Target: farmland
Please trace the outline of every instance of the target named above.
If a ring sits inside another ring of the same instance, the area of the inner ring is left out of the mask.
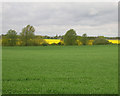
[[[2,88],[3,94],[113,94],[117,93],[118,87],[117,88],[118,68],[118,46],[116,45],[96,45],[92,46],[86,45],[88,46],[33,46],[27,47],[23,46],[5,47],[2,48],[2,76],[3,74],[2,80],[3,80],[2,84],[3,90]]]

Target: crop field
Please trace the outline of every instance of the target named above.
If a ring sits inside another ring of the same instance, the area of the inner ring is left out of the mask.
[[[3,74],[2,81],[2,88],[3,94],[117,94],[118,92],[118,46],[116,45],[101,45],[91,46],[87,45],[89,46],[32,46],[28,47],[22,46],[18,47],[3,47],[2,50],[2,76]]]

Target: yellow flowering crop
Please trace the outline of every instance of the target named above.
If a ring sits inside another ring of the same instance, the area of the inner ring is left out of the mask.
[[[55,43],[57,44],[62,41],[59,39],[43,39],[49,44]]]
[[[49,44],[55,43],[58,44],[59,42],[63,42],[59,39],[43,39]],[[113,43],[114,44],[120,44],[120,40],[108,40],[108,41]],[[88,45],[92,45],[92,44],[94,40],[89,40],[88,43]],[[78,45],[82,45],[82,43],[78,40],[77,39]]]
[[[114,44],[120,44],[120,40],[107,40],[110,42]]]

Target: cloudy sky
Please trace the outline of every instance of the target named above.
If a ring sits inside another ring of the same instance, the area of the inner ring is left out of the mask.
[[[29,24],[35,27],[35,34],[40,35],[44,35],[55,36],[56,34],[59,35],[63,35],[65,34],[67,30],[72,29],[76,30],[76,32],[78,35],[82,35],[83,33],[87,33],[89,37],[90,36],[107,36],[109,37],[114,36],[118,36],[118,3],[116,2],[85,2],[87,3],[79,2],[55,2],[48,2],[42,3],[44,2],[34,3],[21,3],[15,2],[13,3],[3,3],[2,18],[3,29],[2,33],[5,34],[9,29],[13,29],[17,31],[18,35],[21,32],[22,28]]]

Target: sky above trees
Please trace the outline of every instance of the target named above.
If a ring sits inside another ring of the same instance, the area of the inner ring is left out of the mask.
[[[3,8],[2,13],[3,19],[2,17],[3,30],[3,34],[6,34],[9,29],[13,29],[17,31],[18,35],[22,30],[22,28],[29,24],[33,26],[34,26],[36,35],[46,35],[53,36],[57,34],[58,35],[63,35],[70,29],[74,29],[78,35],[83,35],[81,34],[85,33],[89,36],[107,36],[109,37],[114,36],[118,36],[118,3],[116,2],[90,2],[83,3],[81,2],[66,2],[68,3],[62,2],[51,2],[41,3],[43,2],[37,3],[21,3],[15,2],[17,3],[3,3]]]

